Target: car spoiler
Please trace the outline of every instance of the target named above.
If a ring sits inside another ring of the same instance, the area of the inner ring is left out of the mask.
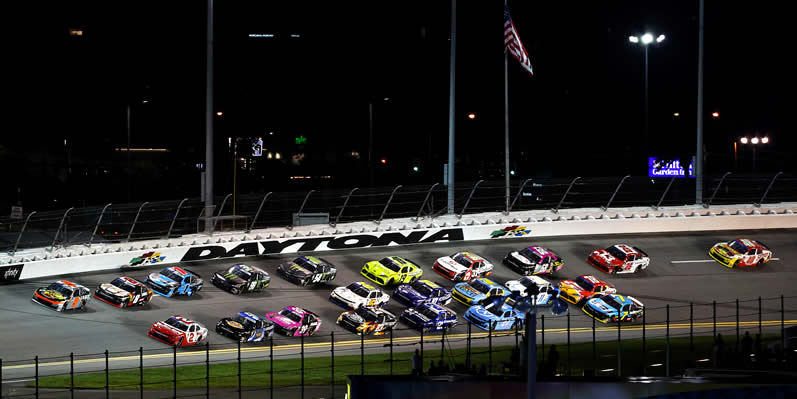
[[[641,254],[646,257],[649,257],[649,255],[645,252],[639,248],[635,246],[632,248]]]
[[[640,301],[635,298],[631,296],[626,296],[626,298],[630,299],[635,305],[641,308],[644,308],[644,306]]]
[[[760,241],[756,240],[755,241],[756,243],[768,250],[769,250],[769,246]]]
[[[202,278],[202,276],[194,271],[186,268],[182,268],[182,269],[191,274],[197,277]]]

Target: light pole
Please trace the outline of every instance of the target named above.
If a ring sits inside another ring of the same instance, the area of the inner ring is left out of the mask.
[[[132,107],[133,103],[138,103],[138,99],[132,102],[129,102],[126,106],[126,125],[127,147],[126,155],[127,183],[127,201],[130,202],[131,200],[131,178],[132,174],[131,165],[131,119]],[[141,99],[140,102],[142,105],[148,103],[148,99]]]
[[[369,129],[368,150],[367,159],[368,163],[369,177],[369,187],[373,187],[374,183],[374,166],[372,162],[373,144],[373,120],[374,98],[370,97],[368,105],[369,115]],[[390,98],[385,97],[380,101],[384,102],[388,102]]]
[[[644,55],[644,121],[643,154],[644,160],[647,160],[648,155],[649,137],[649,119],[648,82],[648,48],[654,41],[654,34],[650,33],[646,33],[641,36],[629,36],[629,42],[636,44],[641,43],[645,50]],[[665,35],[662,34],[655,37],[655,42],[660,43],[664,41]]]

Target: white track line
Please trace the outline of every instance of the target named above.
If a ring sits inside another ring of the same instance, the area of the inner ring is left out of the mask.
[[[675,261],[671,261],[669,262],[675,264],[688,263],[711,263],[716,262],[715,260],[711,259],[704,259],[702,260],[685,260]],[[780,260],[780,258],[772,258],[771,261],[776,261]]]

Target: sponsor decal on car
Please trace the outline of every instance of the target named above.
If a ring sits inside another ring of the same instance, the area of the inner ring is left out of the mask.
[[[8,282],[15,281],[19,280],[24,264],[17,264],[13,265],[5,266],[0,267],[0,282]]]
[[[150,251],[132,259],[128,263],[129,267],[160,263],[164,261],[166,257],[159,252]]]
[[[500,230],[496,230],[490,233],[491,238],[512,237],[520,237],[528,235],[531,233],[531,229],[528,229],[524,226],[510,226]]]

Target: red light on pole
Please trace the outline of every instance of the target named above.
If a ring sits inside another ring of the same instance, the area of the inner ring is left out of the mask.
[[[217,111],[216,114],[218,116],[222,116],[223,114],[223,112],[221,111]]]
[[[386,164],[387,162],[386,158],[381,158],[380,162],[382,163],[380,164]]]
[[[712,115],[713,118],[718,118],[719,116],[719,112],[713,112]]]
[[[470,120],[474,120],[476,118],[476,114],[474,113],[470,113],[469,112],[468,117]]]

